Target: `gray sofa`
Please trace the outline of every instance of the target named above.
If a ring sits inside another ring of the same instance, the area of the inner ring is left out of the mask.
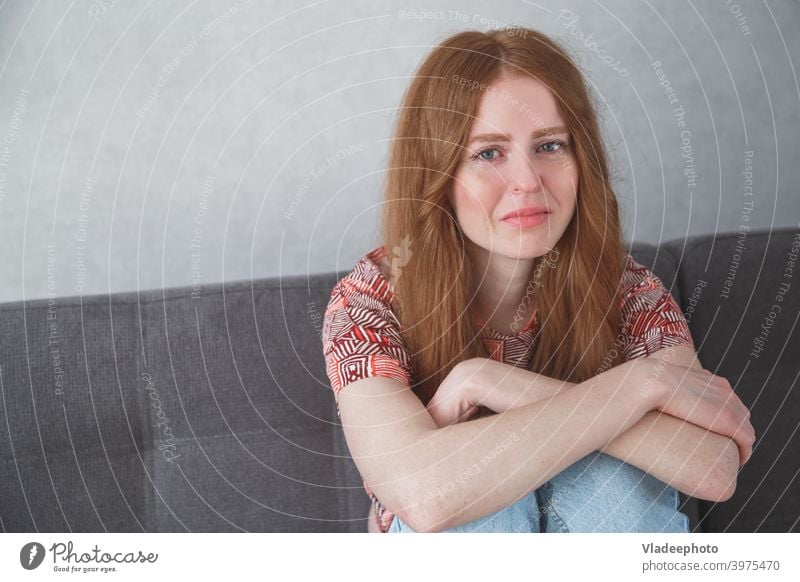
[[[107,295],[48,299],[0,304],[0,529],[6,532],[148,532],[163,531],[365,532],[369,503],[342,434],[324,368],[319,332],[331,289],[343,273],[208,285],[193,295],[191,287]],[[800,372],[800,270],[794,265],[794,279],[785,277],[792,246],[800,243],[800,230],[720,234],[664,243],[658,248],[637,242],[630,249],[635,259],[655,270],[686,310],[703,366],[728,378],[750,410],[758,437],[753,457],[741,471],[735,496],[724,504],[683,499],[695,531],[776,532],[799,531],[800,508],[800,392],[797,385]],[[783,282],[790,282],[777,314],[772,308]]]

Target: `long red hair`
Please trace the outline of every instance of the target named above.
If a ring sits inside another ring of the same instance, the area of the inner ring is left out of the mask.
[[[616,343],[620,332],[619,285],[623,272],[625,255],[616,197],[611,187],[605,151],[592,102],[579,69],[559,44],[536,30],[518,27],[484,32],[464,31],[447,38],[426,57],[404,95],[392,143],[386,177],[382,231],[383,243],[389,254],[402,255],[401,268],[392,278],[394,289],[393,305],[402,327],[402,334],[413,360],[413,390],[426,405],[443,379],[458,362],[473,357],[488,357],[470,309],[472,269],[448,194],[477,113],[483,88],[504,76],[527,75],[545,84],[553,95],[569,131],[579,173],[576,213],[555,247],[559,258],[536,275],[537,338],[530,369],[550,377],[578,383],[622,362]],[[454,80],[469,79],[469,86]]]

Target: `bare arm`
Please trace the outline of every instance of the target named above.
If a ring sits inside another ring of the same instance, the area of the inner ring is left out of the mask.
[[[606,453],[634,465],[688,495],[698,498],[713,501],[723,501],[729,498],[735,489],[740,462],[739,447],[732,438],[708,430],[679,418],[655,410],[647,412],[640,422],[601,450]],[[694,351],[687,347],[665,348],[648,356],[695,369],[702,369]]]
[[[688,495],[707,500],[723,501],[731,495],[735,487],[739,462],[739,448],[732,439],[657,410],[650,410],[627,431],[599,449],[604,452],[640,468]],[[557,380],[500,362],[476,358],[471,370],[473,381],[467,380],[465,392],[471,393],[471,398],[489,408],[503,410],[550,398],[573,388],[576,384]],[[698,370],[702,368],[693,350],[687,346],[661,349],[648,357]]]
[[[624,387],[639,385],[643,379],[642,367],[625,364],[603,373],[547,400],[521,406],[489,417],[438,428],[422,404],[405,384],[393,379],[374,377],[350,383],[338,396],[346,440],[359,471],[385,506],[417,531],[437,531],[470,522],[510,505],[589,453],[602,447],[633,426],[650,410],[661,395]]]

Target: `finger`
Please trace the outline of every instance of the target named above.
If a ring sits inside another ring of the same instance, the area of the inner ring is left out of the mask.
[[[742,410],[745,417],[745,418],[749,418],[750,416],[750,409],[737,397],[738,401],[739,399],[739,404]]]
[[[734,393],[731,392],[725,400],[725,405],[731,407],[731,408],[738,419],[744,424],[750,416],[749,410]]]
[[[752,446],[751,445],[751,441],[745,431],[738,431],[732,438],[737,444],[740,450],[740,465],[745,463],[749,457],[751,453]]]
[[[734,439],[737,445],[739,452],[739,467],[743,466],[749,459],[751,452],[750,447],[745,443],[739,440]]]

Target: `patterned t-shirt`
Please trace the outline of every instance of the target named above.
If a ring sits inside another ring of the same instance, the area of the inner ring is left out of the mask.
[[[393,287],[380,264],[386,256],[386,247],[378,247],[367,254],[355,265],[354,269],[334,286],[324,319],[322,339],[327,372],[335,398],[337,415],[341,418],[338,400],[339,392],[348,384],[361,379],[376,376],[398,379],[411,387],[411,360],[400,333],[401,327],[390,304],[393,296]],[[681,345],[694,346],[687,322],[680,308],[658,277],[650,270],[627,255],[622,281],[621,309],[623,322],[619,350],[624,361],[646,356],[664,347]],[[483,328],[481,341],[492,359],[519,367],[528,367],[532,356],[537,329],[535,309],[529,321],[516,335],[502,333],[487,327]],[[365,490],[372,502],[379,532],[386,533],[395,515],[380,503],[367,483],[363,481]]]

